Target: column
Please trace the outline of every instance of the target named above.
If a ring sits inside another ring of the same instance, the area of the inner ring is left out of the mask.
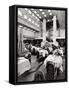
[[[46,41],[46,19],[44,17],[42,25],[43,35],[43,37]]]
[[[18,54],[20,55],[24,52],[25,48],[25,46],[23,42],[23,27],[22,26],[18,26]]]
[[[56,42],[56,28],[57,30],[56,25],[56,16],[53,16],[53,41]]]

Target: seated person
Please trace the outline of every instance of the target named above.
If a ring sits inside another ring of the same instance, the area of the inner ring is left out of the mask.
[[[53,54],[51,54],[45,59],[44,64],[46,68],[48,62],[51,62],[52,65],[54,65],[54,67],[57,72],[56,77],[57,75],[59,72],[59,71],[63,72],[63,61],[61,55],[61,51],[60,53],[58,49],[57,49],[53,51]]]
[[[44,77],[42,72],[41,71],[37,71],[34,76],[34,81],[40,81],[44,80]]]

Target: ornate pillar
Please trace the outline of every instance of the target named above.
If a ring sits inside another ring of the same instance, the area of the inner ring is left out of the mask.
[[[18,54],[20,55],[24,52],[25,48],[25,46],[23,42],[23,27],[18,26]]]
[[[42,25],[43,35],[43,37],[46,41],[46,19],[44,17]]]
[[[56,28],[57,30],[56,25],[56,16],[53,16],[53,41],[56,42]]]

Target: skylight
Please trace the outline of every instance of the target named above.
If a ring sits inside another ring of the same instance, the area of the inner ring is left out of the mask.
[[[27,16],[25,15],[24,14],[24,18],[27,19]]]

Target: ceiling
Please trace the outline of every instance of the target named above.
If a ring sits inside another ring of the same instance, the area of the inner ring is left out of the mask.
[[[54,14],[55,15],[57,16],[58,23],[59,21],[60,28],[65,29],[65,11],[61,10],[52,10],[40,9],[34,9],[32,8],[31,10],[39,19],[46,18],[48,23],[49,22],[53,19]]]
[[[54,10],[44,9],[40,9],[26,8],[22,8],[22,12],[29,16],[29,15],[30,14],[32,18],[33,21],[33,18],[35,22],[37,22],[38,25],[40,20],[42,21],[44,17],[45,19],[46,17],[47,23],[48,21],[50,25],[50,22],[54,21],[52,20],[54,15],[55,15],[57,16],[57,20],[59,25],[61,29],[65,29],[65,11],[63,10]],[[28,14],[24,12],[24,10],[27,11],[29,14]],[[36,20],[36,19],[37,19],[38,20]],[[33,22],[32,21],[32,23],[33,23]]]

